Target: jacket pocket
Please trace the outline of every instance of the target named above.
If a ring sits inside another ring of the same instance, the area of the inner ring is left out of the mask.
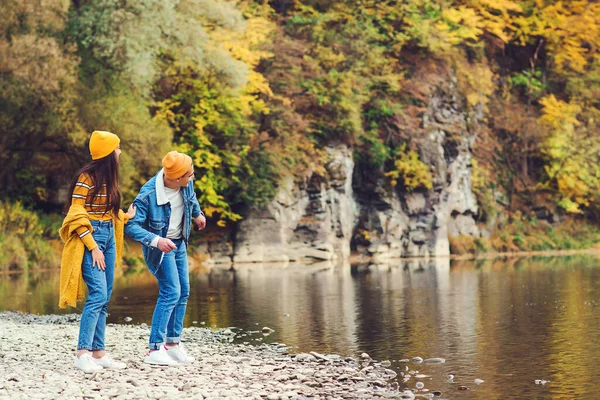
[[[152,232],[160,235],[167,224],[162,220],[150,220],[149,223],[149,230]]]

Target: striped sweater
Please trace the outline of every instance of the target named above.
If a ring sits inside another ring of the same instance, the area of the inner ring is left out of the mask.
[[[94,187],[93,182],[90,176],[86,174],[81,174],[78,178],[77,182],[73,191],[71,205],[80,205],[84,207],[90,220],[109,221],[113,220],[113,212],[105,212],[108,200],[108,196],[106,192],[106,185],[104,185],[101,191],[97,194],[95,199],[91,199]],[[87,249],[91,251],[97,247],[97,245],[88,228],[84,226],[77,229],[77,233],[85,245]],[[110,207],[110,202],[107,206]]]

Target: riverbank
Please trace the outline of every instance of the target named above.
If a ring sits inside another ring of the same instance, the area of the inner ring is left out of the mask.
[[[473,259],[507,257],[571,255],[578,254],[591,254],[600,252],[600,229],[592,222],[575,218],[561,219],[561,223],[555,225],[516,213],[511,218],[511,222],[503,224],[501,229],[497,229],[488,237],[478,237],[463,235],[448,238],[451,259]],[[0,274],[56,268],[60,266],[60,258],[63,245],[58,238],[57,233],[62,221],[62,215],[30,211],[17,203],[0,202]],[[209,226],[204,232],[191,238],[189,255],[190,267],[211,268],[215,266],[224,267],[242,268],[246,265],[258,263],[283,263],[286,257],[276,257],[266,261],[260,261],[262,257],[234,263],[235,258],[233,248],[240,245],[232,243],[231,232],[226,229]],[[423,258],[418,256],[410,256],[410,251],[399,258],[397,251],[392,251],[392,243],[379,246],[368,246],[368,251],[355,250],[343,261],[352,264],[396,262]],[[145,267],[140,244],[126,239],[123,264],[128,267]],[[317,254],[308,252],[305,259],[290,262],[302,265],[322,261]],[[448,258],[447,252],[441,252],[445,255],[438,255],[433,257]],[[314,254],[316,258],[311,258],[310,254]],[[335,262],[341,261],[339,256]]]
[[[124,370],[107,370],[94,374],[85,374],[73,368],[73,360],[77,338],[79,315],[45,316],[6,312],[0,315],[0,398],[46,399],[51,398],[90,399],[176,399],[187,398],[202,399],[340,399],[413,398],[413,392],[399,392],[395,372],[386,368],[387,362],[377,362],[366,356],[361,360],[332,354],[326,355],[317,353],[289,354],[287,346],[280,344],[249,345],[245,342],[238,344],[232,342],[236,332],[230,329],[185,328],[183,333],[189,353],[197,358],[194,363],[175,367],[150,366],[142,362],[150,329],[147,325],[108,325],[106,335],[107,349],[115,358],[125,362],[129,366]]]

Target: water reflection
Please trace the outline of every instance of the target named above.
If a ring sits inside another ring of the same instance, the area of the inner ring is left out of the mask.
[[[426,389],[442,391],[445,398],[551,398],[596,397],[600,375],[596,367],[600,361],[599,338],[600,272],[597,259],[590,256],[467,261],[433,260],[396,261],[392,264],[354,265],[325,263],[310,265],[237,265],[235,271],[225,269],[195,270],[191,280],[192,290],[185,324],[260,330],[265,325],[276,331],[266,339],[295,346],[298,351],[315,351],[353,356],[366,351],[375,359],[392,361],[392,368],[404,372],[405,366],[431,377],[423,380]],[[58,271],[0,276],[0,310],[18,310],[42,314],[72,312],[58,309]],[[108,321],[120,323],[128,316],[136,323],[150,323],[157,290],[155,279],[144,269],[118,271]],[[448,362],[438,365],[404,363],[397,360],[415,357],[444,357]],[[464,392],[456,390],[459,385],[466,385],[471,390]],[[536,379],[551,381],[545,385],[534,384]],[[455,375],[454,383],[446,382],[448,374]],[[484,379],[484,384],[475,385],[473,379]],[[246,340],[262,340],[262,334]],[[408,381],[407,386],[414,387],[415,381]]]

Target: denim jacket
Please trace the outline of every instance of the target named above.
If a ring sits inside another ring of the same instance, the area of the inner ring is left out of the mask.
[[[141,243],[144,257],[149,268],[156,270],[162,261],[163,254],[161,250],[150,245],[155,236],[166,238],[169,225],[171,210],[170,203],[160,204],[157,183],[162,184],[163,170],[143,185],[133,203],[137,208],[135,217],[126,224],[125,233],[133,239]],[[191,230],[192,220],[202,214],[193,186],[193,182],[191,180],[187,186],[181,188],[184,205],[183,232],[183,238],[187,244]]]

